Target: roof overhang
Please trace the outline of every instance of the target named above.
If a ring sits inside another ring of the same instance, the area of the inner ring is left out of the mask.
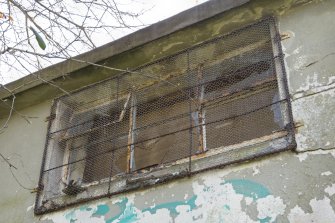
[[[209,1],[180,13],[174,16],[137,31],[131,34],[112,42],[99,47],[93,50],[74,57],[75,60],[69,59],[33,73],[15,81],[7,84],[6,88],[10,90],[13,94],[16,94],[27,90],[71,73],[84,68],[90,65],[89,63],[99,63],[99,62],[137,47],[155,40],[202,21],[248,2],[249,0],[211,0]],[[0,93],[0,98],[2,99],[12,96],[9,91],[2,90]],[[88,63],[78,62],[79,61],[87,61]]]

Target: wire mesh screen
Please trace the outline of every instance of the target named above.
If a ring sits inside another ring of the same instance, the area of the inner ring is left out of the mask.
[[[280,93],[278,86],[278,62],[281,55],[274,55],[274,49],[279,43],[278,34],[273,32],[274,22],[272,17],[228,34],[200,44],[171,56],[167,57],[104,81],[56,99],[52,108],[41,184],[43,188],[39,201],[41,210],[74,203],[78,201],[110,194],[112,189],[118,186],[119,179],[132,175],[146,173],[178,163],[192,162],[192,157],[222,148],[229,148],[235,145],[247,144],[253,141],[285,130],[287,123],[285,113],[287,109],[286,100]],[[184,170],[191,173],[190,165],[184,165]]]

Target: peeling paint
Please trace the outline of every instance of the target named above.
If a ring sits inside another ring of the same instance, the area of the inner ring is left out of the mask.
[[[335,151],[333,150],[325,150],[317,149],[319,150],[312,151],[308,151],[300,153],[296,155],[298,158],[300,162],[304,161],[311,155],[320,155],[331,154],[334,158],[335,160]]]
[[[156,204],[154,206],[147,208],[141,210],[134,206],[133,198],[122,198],[112,204],[85,205],[75,209],[67,213],[61,213],[50,215],[45,219],[51,219],[54,223],[77,222],[101,222],[110,223],[118,222],[122,223],[129,222],[156,222],[160,219],[161,222],[187,222],[191,221],[198,222],[238,222],[242,220],[246,222],[274,222],[278,215],[282,215],[285,207],[281,198],[272,196],[266,187],[256,182],[247,179],[215,180],[211,177],[206,176],[199,181],[193,183],[193,191],[195,195],[186,200]],[[258,219],[254,220],[246,213],[241,204],[242,199],[248,205],[257,205]],[[111,210],[117,208],[119,209],[118,214],[108,217]]]
[[[232,168],[221,170],[214,170],[209,173],[205,173],[185,181],[191,188],[180,194],[176,193],[181,187],[180,183],[174,183],[143,191],[132,193],[96,204],[84,205],[67,212],[60,212],[55,215],[49,215],[45,220],[50,220],[54,223],[79,222],[106,222],[110,223],[139,222],[225,222],[260,222],[264,223],[279,222],[300,222],[298,219],[307,220],[302,222],[307,222],[314,219],[323,212],[322,207],[327,213],[327,218],[332,219],[333,215],[333,209],[330,197],[335,194],[335,182],[331,185],[323,183],[328,181],[310,182],[315,186],[306,185],[311,190],[308,194],[314,191],[324,191],[319,197],[317,194],[311,195],[311,200],[305,200],[308,196],[304,187],[300,187],[303,191],[298,192],[294,191],[303,177],[302,170],[307,170],[307,174],[315,174],[314,179],[321,175],[325,179],[330,175],[330,171],[321,171],[304,169],[319,166],[319,161],[314,166],[310,165],[316,157],[322,158],[324,163],[331,162],[334,157],[335,150],[319,150],[295,155],[288,151],[286,156],[278,155],[273,158],[244,165],[244,170],[239,164]],[[137,196],[146,197],[147,205],[143,207],[134,204]],[[285,164],[285,170],[294,167],[293,172],[297,174],[296,178],[279,169]],[[268,177],[278,170],[279,177],[275,177],[270,181]],[[276,184],[283,191],[272,190]],[[302,161],[300,156],[304,154],[302,166],[295,165]],[[245,175],[245,178],[234,178],[232,174],[238,176]],[[253,175],[255,168],[259,170],[259,174]],[[262,183],[256,179],[268,179]],[[156,196],[151,193],[157,190]],[[307,180],[313,175],[308,175]],[[309,207],[304,206],[305,202]]]
[[[28,212],[32,210],[33,210],[33,209],[35,205],[34,204],[32,205],[27,207],[26,211]]]
[[[262,222],[274,222],[277,216],[279,215],[283,215],[285,211],[286,205],[285,206],[282,199],[278,197],[274,197],[273,195],[270,195],[263,198],[260,198],[257,202],[258,217],[261,221]]]
[[[253,176],[254,176],[260,173],[260,171],[257,167],[253,167]]]
[[[0,202],[0,222],[84,223],[147,222],[159,223],[172,222],[246,222],[250,223],[285,222],[297,223],[302,222],[335,222],[335,181],[334,176],[335,164],[334,117],[335,79],[333,58],[335,54],[334,29],[335,1],[286,0],[274,1],[270,9],[264,7],[269,4],[267,0],[256,0],[237,10],[228,11],[224,16],[211,19],[198,26],[174,34],[170,36],[114,58],[104,61],[108,66],[132,67],[161,56],[168,55],[177,49],[181,49],[219,34],[267,14],[277,13],[281,32],[289,33],[290,38],[282,41],[285,57],[294,121],[301,124],[296,130],[297,150],[293,152],[289,151],[267,156],[262,158],[198,174],[161,185],[153,186],[149,189],[129,192],[81,205],[67,208],[55,213],[44,215],[40,218],[33,215],[33,204],[34,196],[11,183],[11,172],[2,171],[2,175],[5,180],[0,186],[3,192]],[[0,137],[3,141],[1,152],[8,153],[16,152],[22,155],[24,163],[41,158],[46,126],[44,119],[48,114],[50,103],[46,102],[19,112],[43,118],[37,119],[27,128],[23,125],[24,121],[18,115],[14,115],[10,121],[10,128]],[[106,71],[93,74],[94,68],[75,72],[71,81],[55,80],[59,84],[66,85],[70,89],[112,75]],[[18,97],[19,104],[25,103],[33,97],[36,103],[55,95],[49,86],[32,89],[29,94]],[[30,173],[38,173],[40,166],[32,162],[24,168]],[[9,137],[9,133],[19,136],[20,140]],[[302,3],[295,9],[292,5]],[[320,26],[321,22],[328,25]],[[312,4],[305,5],[308,1]],[[129,64],[130,58],[133,63]]]
[[[331,184],[333,185],[327,187],[325,190],[326,193],[330,195],[328,196],[333,196],[335,193],[335,184]]]
[[[328,171],[321,173],[321,176],[328,176],[332,174],[332,172]]]
[[[197,196],[193,196],[193,197],[189,199],[186,201],[178,201],[169,203],[159,204],[154,207],[145,209],[141,211],[144,212],[148,211],[152,214],[156,214],[157,210],[161,209],[165,209],[169,210],[170,214],[174,216],[177,215],[178,215],[177,208],[179,206],[188,206],[189,208],[189,210],[193,210],[196,207],[195,202]]]
[[[321,148],[330,149],[335,147],[335,142],[333,141],[333,137],[332,132],[335,132],[335,118],[333,115],[335,111],[335,108],[330,106],[334,98],[335,92],[334,90],[325,92],[297,101],[293,102],[293,114],[296,118],[296,121],[304,123],[303,127],[299,129],[298,133],[296,134],[296,138],[298,146],[298,151],[302,151],[309,150],[312,148]],[[328,117],[322,121],[322,117]],[[321,119],[317,119],[314,117],[320,117]],[[329,144],[327,142],[333,142]],[[327,131],[323,130],[327,129]]]
[[[314,199],[310,201],[310,205],[312,209],[312,212],[305,212],[301,207],[297,206],[290,210],[290,213],[288,214],[288,218],[290,222],[335,222],[335,213],[330,204],[330,199],[326,197],[324,199],[320,200],[318,200]]]

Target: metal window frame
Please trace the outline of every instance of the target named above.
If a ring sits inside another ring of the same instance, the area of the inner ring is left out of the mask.
[[[285,128],[287,132],[279,132],[235,145],[221,147],[214,150],[207,150],[206,145],[206,129],[205,112],[202,108],[203,100],[203,86],[198,88],[196,93],[199,104],[198,120],[201,124],[198,129],[200,137],[198,140],[200,154],[192,155],[190,150],[190,156],[174,163],[163,167],[157,168],[147,173],[143,173],[131,174],[135,164],[134,155],[134,148],[133,144],[134,138],[133,132],[136,127],[136,116],[135,95],[131,94],[127,101],[130,101],[132,107],[129,120],[129,128],[127,156],[127,173],[125,176],[116,178],[110,177],[109,182],[114,182],[108,185],[108,193],[92,198],[79,198],[74,197],[68,198],[69,204],[47,208],[41,208],[41,199],[43,192],[42,175],[47,165],[47,155],[46,150],[50,142],[46,141],[41,168],[39,184],[39,191],[37,194],[35,204],[35,214],[42,214],[63,208],[75,204],[98,198],[106,197],[144,187],[154,185],[187,176],[207,170],[215,168],[219,168],[231,164],[246,161],[266,155],[292,149],[296,147],[294,135],[294,126],[284,62],[280,41],[281,41],[277,23],[274,17],[270,17],[259,21],[258,23],[268,20],[269,22],[274,60],[280,100],[286,102],[281,107],[282,114],[284,114]],[[210,40],[170,56],[169,57],[179,54],[200,46],[214,40]],[[200,65],[198,68],[198,81],[201,82],[202,73]],[[88,187],[88,190],[97,190],[101,185],[93,187]],[[48,135],[50,131],[52,120],[48,124]],[[56,103],[52,104],[51,111],[55,110]],[[124,114],[124,110],[120,112],[121,121]],[[192,116],[190,113],[190,124],[192,127]],[[68,171],[64,169],[63,171],[66,175]],[[141,67],[147,66],[153,63],[149,63]],[[62,96],[54,101],[56,101],[65,96]],[[119,74],[117,78],[125,74]],[[91,85],[92,86],[101,83],[101,82]],[[191,142],[190,147],[194,147]],[[62,196],[58,199],[62,201]],[[167,59],[163,58],[157,61]]]

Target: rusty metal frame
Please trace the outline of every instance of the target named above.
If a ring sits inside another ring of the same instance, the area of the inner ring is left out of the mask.
[[[150,175],[133,173],[135,162],[134,158],[136,119],[137,111],[135,93],[129,94],[123,108],[117,121],[122,121],[130,100],[131,106],[129,117],[129,125],[127,155],[127,170],[128,176],[119,180],[126,180],[126,186],[117,190],[113,189],[113,184],[111,174],[109,180],[108,192],[100,196],[77,199],[70,203],[52,207],[48,209],[41,209],[39,205],[44,187],[43,182],[43,174],[46,169],[46,158],[49,141],[46,140],[39,180],[39,190],[36,197],[35,210],[35,214],[40,214],[64,208],[70,205],[88,201],[89,200],[96,199],[136,189],[136,188],[150,186],[159,183],[163,183],[182,177],[214,168],[219,168],[229,164],[248,160],[281,151],[293,149],[296,145],[294,137],[294,126],[288,90],[287,80],[280,41],[280,37],[275,18],[270,17],[257,22],[260,23],[265,21],[269,24],[271,31],[271,35],[276,71],[276,75],[278,79],[278,88],[281,93],[280,99],[277,103],[285,102],[284,112],[287,116],[287,125],[286,132],[280,133],[275,133],[268,139],[255,139],[251,144],[265,143],[271,140],[275,142],[282,140],[285,142],[282,146],[274,147],[268,145],[259,151],[249,155],[230,160],[222,161],[216,164],[211,164],[208,160],[214,157],[219,158],[226,153],[225,149],[219,156],[214,156],[207,152],[206,143],[206,128],[204,102],[204,86],[202,85],[203,75],[202,67],[200,64],[197,69],[197,79],[198,83],[194,94],[195,98],[198,102],[197,113],[198,124],[193,126],[194,118],[190,113],[190,127],[182,130],[189,130],[191,143],[189,156],[186,161],[180,160],[170,167],[163,167],[155,169]],[[201,43],[195,46],[159,60],[142,66],[136,69],[137,70],[171,57],[184,53],[208,43],[225,37],[235,32]],[[197,128],[199,132],[198,145],[198,149],[202,154],[192,154],[192,129]],[[181,171],[177,174],[166,174],[166,170],[159,174],[162,168],[175,168],[182,167],[188,165],[188,171]],[[63,96],[55,100],[50,113],[50,117],[54,114],[57,103]],[[126,72],[115,77],[92,85],[84,88],[88,88],[121,76],[130,74]],[[50,120],[48,124],[48,129],[47,138],[50,133],[52,122],[55,120]],[[241,29],[253,26],[252,24]],[[206,161],[209,164],[202,164]],[[190,101],[190,110],[192,105]],[[190,92],[189,97],[192,97]]]

